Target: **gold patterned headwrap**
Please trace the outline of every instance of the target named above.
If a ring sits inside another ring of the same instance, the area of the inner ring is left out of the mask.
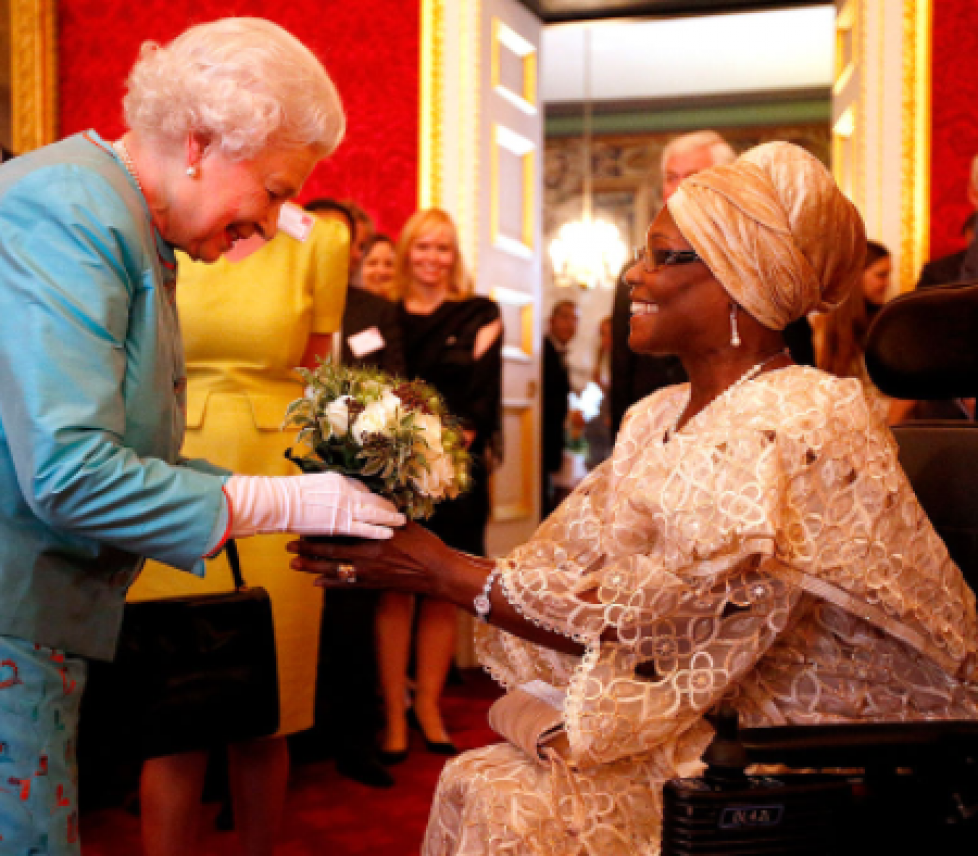
[[[814,310],[826,310],[840,303],[862,275],[866,241],[863,221],[853,204],[844,196],[825,167],[803,148],[784,142],[773,142],[751,149],[732,164],[712,168],[685,179],[667,204],[679,229],[734,301],[765,326],[777,330]]]

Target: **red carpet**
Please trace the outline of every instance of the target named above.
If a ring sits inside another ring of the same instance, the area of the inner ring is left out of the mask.
[[[397,785],[387,790],[369,788],[337,775],[331,760],[300,765],[293,769],[278,856],[353,856],[358,853],[373,856],[410,856],[419,852],[434,788],[446,758],[428,753],[419,734],[412,734],[412,751],[405,763],[391,768]],[[462,751],[500,740],[486,725],[486,710],[500,692],[484,673],[467,669],[462,685],[447,687],[443,707],[446,725]],[[120,808],[99,809],[83,814],[81,822],[82,849],[84,856],[138,856],[141,852],[138,818]],[[206,805],[199,850],[186,856],[238,856],[236,833],[216,831],[212,822],[219,806]]]

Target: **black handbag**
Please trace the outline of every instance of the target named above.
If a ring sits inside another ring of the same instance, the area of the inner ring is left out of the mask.
[[[273,734],[279,726],[279,693],[273,619],[270,597],[263,587],[246,588],[241,572],[236,546],[232,540],[225,547],[236,590],[226,593],[177,597],[126,604],[116,661],[101,688],[103,711],[107,702],[114,707],[109,718],[119,721],[120,708],[129,711],[127,732],[136,739],[143,759],[207,748]]]

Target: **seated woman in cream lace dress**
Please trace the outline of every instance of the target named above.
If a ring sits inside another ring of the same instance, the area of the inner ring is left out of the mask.
[[[865,240],[862,220],[819,161],[795,146],[774,142],[686,180],[649,227],[647,252],[627,273],[633,298],[629,345],[638,352],[680,355],[691,381],[658,391],[630,409],[611,458],[596,469],[522,547],[496,562],[459,555],[413,524],[386,542],[350,546],[300,543],[295,568],[323,574],[322,585],[336,585],[336,562],[354,563],[358,584],[423,592],[480,612],[472,600],[487,589],[492,606],[478,632],[478,651],[487,669],[508,689],[538,679],[565,692],[563,752],[536,759],[507,742],[467,752],[444,768],[423,845],[425,854],[534,854],[606,856],[659,853],[662,783],[695,764],[713,732],[704,715],[728,699],[747,725],[959,718],[978,716],[975,599],[919,505],[897,461],[893,438],[868,406],[860,383],[792,364],[779,331],[791,320],[835,304],[861,274]]]

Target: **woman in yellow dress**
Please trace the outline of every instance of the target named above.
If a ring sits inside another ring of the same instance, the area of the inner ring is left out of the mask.
[[[280,429],[287,404],[302,395],[303,385],[295,369],[329,353],[331,333],[338,328],[344,305],[349,251],[347,230],[340,224],[315,218],[292,207],[298,238],[281,231],[266,244],[260,236],[239,242],[227,256],[207,265],[180,258],[177,293],[186,349],[188,385],[187,430],[183,453],[192,458],[201,457],[236,472],[254,475],[286,475],[296,472],[283,453],[294,442],[294,434]],[[312,726],[322,597],[309,576],[289,572],[285,550],[286,536],[269,536],[240,543],[242,570],[248,584],[267,588],[273,606],[280,690],[280,730],[275,737],[229,745],[229,770],[236,824],[247,853],[271,853],[286,791],[289,760],[285,736]],[[204,751],[146,760],[140,785],[145,847],[148,856],[192,853],[207,755]],[[224,554],[210,564],[205,578],[197,579],[160,564],[149,564],[129,593],[132,601],[182,594],[227,591],[233,584]]]

